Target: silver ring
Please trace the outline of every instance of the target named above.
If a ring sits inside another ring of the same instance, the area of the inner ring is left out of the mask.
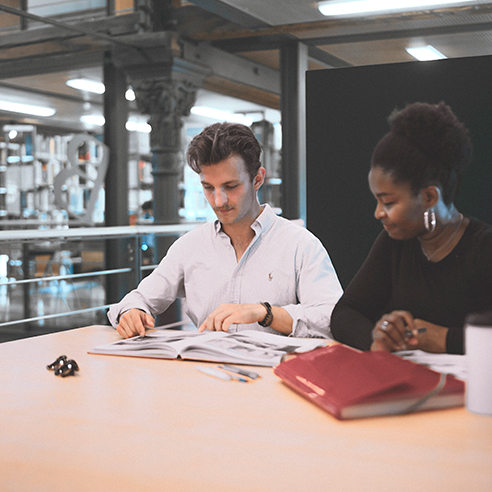
[[[383,331],[387,331],[386,330],[389,324],[389,322],[385,320],[381,323],[380,327]]]

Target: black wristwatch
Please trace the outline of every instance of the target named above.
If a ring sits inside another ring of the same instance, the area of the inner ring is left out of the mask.
[[[273,315],[272,311],[271,306],[268,302],[260,302],[261,305],[264,306],[267,311],[267,313],[265,317],[262,321],[258,322],[259,326],[266,327],[270,326],[273,320]]]

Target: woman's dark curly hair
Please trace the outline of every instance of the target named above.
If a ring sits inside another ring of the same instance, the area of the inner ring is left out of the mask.
[[[247,126],[240,124],[224,122],[210,125],[199,134],[194,137],[189,146],[187,152],[187,161],[192,170],[199,174],[203,166],[215,164],[220,162],[234,155],[242,157],[245,163],[247,171],[253,181],[261,165],[260,163],[261,147],[252,130]]]
[[[427,186],[434,185],[440,187],[444,204],[449,204],[454,201],[462,174],[470,164],[472,159],[472,143],[467,129],[457,118],[449,106],[442,102],[438,104],[416,103],[410,104],[400,111],[393,112],[389,118],[391,131],[381,139],[374,150],[371,161],[371,168],[378,166],[386,172],[391,174],[396,181],[409,183],[415,193]]]

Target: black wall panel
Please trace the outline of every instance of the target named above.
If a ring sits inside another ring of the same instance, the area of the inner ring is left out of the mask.
[[[438,103],[444,101],[469,128],[474,144],[474,161],[464,177],[456,203],[460,211],[492,224],[492,56],[484,56],[426,62],[415,62],[311,71],[307,72],[307,227],[320,238],[330,254],[343,286],[346,287],[364,260],[372,244],[382,227],[373,215],[376,202],[369,191],[367,179],[371,154],[378,141],[390,129],[386,118],[396,108],[400,109],[412,102]]]

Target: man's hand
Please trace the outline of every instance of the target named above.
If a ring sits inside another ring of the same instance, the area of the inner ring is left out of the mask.
[[[126,312],[120,316],[119,323],[115,330],[124,338],[129,338],[138,335],[145,336],[146,328],[154,328],[154,318],[150,315],[138,309],[133,308]]]
[[[228,331],[230,324],[248,324],[264,320],[266,313],[265,307],[260,304],[221,304],[218,308],[213,311],[206,319],[199,328],[198,331],[202,332],[207,329],[213,331]]]

